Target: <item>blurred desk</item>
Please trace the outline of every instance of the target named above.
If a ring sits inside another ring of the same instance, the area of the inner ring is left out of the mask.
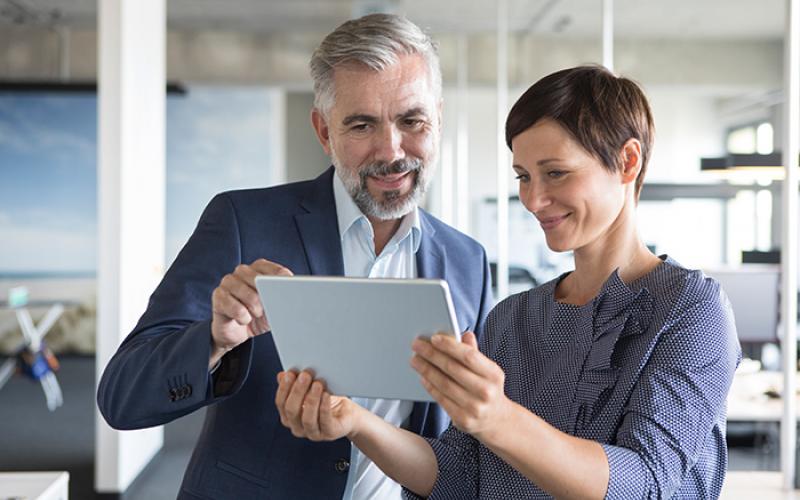
[[[68,500],[68,494],[69,472],[0,472],[0,500],[14,499],[39,500]]]
[[[778,395],[782,393],[783,383],[783,372],[758,371],[751,373],[736,373],[727,399],[727,420],[737,422],[780,422],[783,412],[783,402],[781,397],[774,397],[767,394]],[[800,398],[798,398],[798,409],[800,412]],[[798,377],[798,387],[800,387],[800,377]]]

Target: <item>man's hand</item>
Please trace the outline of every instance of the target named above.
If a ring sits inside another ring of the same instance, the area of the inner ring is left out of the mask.
[[[212,345],[209,368],[213,367],[225,353],[252,337],[269,331],[270,327],[255,286],[255,278],[259,275],[274,275],[293,276],[292,272],[279,264],[263,259],[258,259],[249,265],[241,264],[231,273],[224,276],[212,295],[212,321],[211,325]]]

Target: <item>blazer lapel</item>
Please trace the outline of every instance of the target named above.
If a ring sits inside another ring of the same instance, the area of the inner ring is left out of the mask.
[[[446,249],[434,236],[436,231],[430,222],[428,214],[420,209],[419,214],[422,228],[420,245],[416,256],[418,278],[446,279]],[[436,406],[428,403],[415,402],[408,426],[410,430],[427,437],[438,437],[447,426],[448,420],[442,410]]]
[[[307,196],[301,201],[301,205],[308,213],[295,215],[295,220],[302,242],[310,272],[314,275],[324,275],[339,276],[344,274],[344,268],[335,202],[333,194],[332,181],[335,167],[331,167],[312,182],[312,187]]]
[[[444,247],[434,236],[436,231],[428,219],[428,214],[420,209],[419,213],[421,224],[421,242],[416,256],[418,277],[420,278],[445,279],[446,275],[446,251]]]

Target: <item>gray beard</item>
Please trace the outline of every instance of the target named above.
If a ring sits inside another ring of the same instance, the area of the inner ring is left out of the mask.
[[[373,163],[355,173],[349,169],[342,167],[336,156],[332,153],[332,161],[340,178],[356,205],[365,215],[382,220],[392,220],[401,218],[416,208],[424,196],[428,185],[427,167],[419,160],[399,160],[392,163]],[[410,192],[403,196],[399,190],[384,191],[381,199],[376,199],[369,191],[367,187],[367,177],[372,176],[380,176],[406,172],[415,172],[414,182]]]

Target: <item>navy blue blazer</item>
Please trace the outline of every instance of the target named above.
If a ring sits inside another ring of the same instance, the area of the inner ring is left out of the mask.
[[[209,375],[211,295],[223,276],[240,264],[263,258],[282,264],[296,274],[344,275],[344,267],[332,186],[333,167],[314,180],[264,189],[233,191],[217,195],[207,206],[193,234],[150,298],[147,310],[106,367],[98,388],[98,406],[107,423],[117,429],[134,429],[161,425],[208,405],[204,426],[184,477],[179,498],[231,499],[341,498],[345,488],[351,444],[345,439],[324,443],[295,438],[281,423],[273,400],[277,388],[276,373],[282,369],[271,335],[265,334],[249,340],[227,353],[213,376]],[[422,240],[416,257],[419,277],[446,279],[451,291],[460,328],[478,331],[492,305],[489,269],[484,249],[476,242],[421,210]],[[408,429],[428,437],[438,436],[448,425],[447,415],[436,405],[415,403]]]

